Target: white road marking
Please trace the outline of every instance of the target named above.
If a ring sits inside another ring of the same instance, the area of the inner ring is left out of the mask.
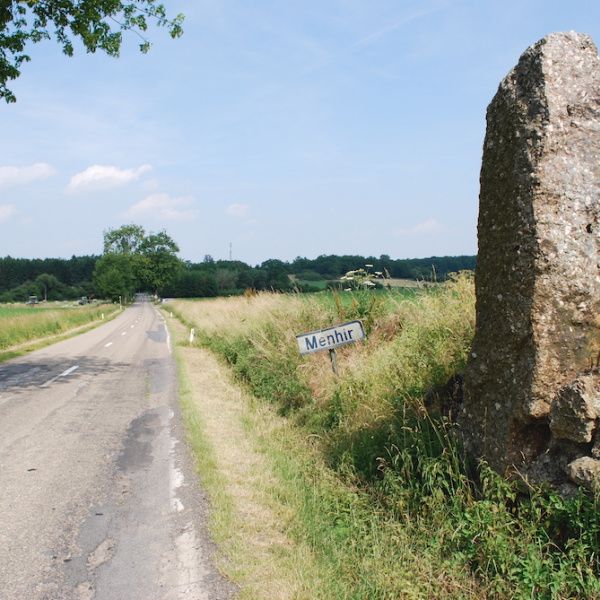
[[[125,336],[127,332],[126,333],[125,331],[120,334],[123,336]]]
[[[11,398],[10,396],[4,398],[0,397],[0,406],[1,406],[8,402]]]
[[[68,376],[70,374],[80,367],[78,366],[80,365],[74,365],[66,370],[60,374],[49,380],[40,386],[41,387],[47,387],[57,380],[57,379]]]
[[[109,342],[103,347],[107,348],[110,347],[113,343],[114,342]]]
[[[172,351],[170,335],[166,322],[161,313],[155,307],[155,311],[159,319],[165,328],[167,345],[169,354],[172,354]]]
[[[130,328],[134,328],[135,326],[136,325],[131,325]]]
[[[177,495],[177,490],[184,484],[184,474],[175,464],[175,460],[174,455],[177,442],[172,436],[171,433],[169,459],[169,489],[171,512],[180,512],[185,509],[183,504]],[[173,418],[174,414],[172,410],[170,412],[169,421]]]
[[[168,328],[164,325],[166,333],[167,345],[169,354],[172,354],[171,342],[170,335]]]
[[[67,376],[71,373],[79,368],[79,365],[74,365],[59,375],[59,377],[63,377]]]

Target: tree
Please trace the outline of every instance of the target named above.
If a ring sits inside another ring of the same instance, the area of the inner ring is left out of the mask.
[[[102,297],[109,298],[116,301],[120,296],[124,300],[133,296],[136,290],[137,285],[137,281],[132,264],[134,259],[131,255],[123,254],[109,253],[104,255],[97,261],[93,276],[94,286]]]
[[[167,287],[177,278],[183,262],[175,255],[180,250],[173,239],[164,231],[147,234],[142,226],[131,224],[104,232],[104,255],[97,263],[94,280],[100,291],[105,294],[110,291],[113,298],[115,288],[126,290],[116,295],[131,296],[137,290],[145,288],[156,294],[162,289]],[[113,275],[116,279],[116,284],[111,284],[109,280]],[[119,260],[109,260],[109,257],[118,257]]]
[[[210,272],[205,272],[189,269],[189,267],[183,267],[179,272],[177,278],[166,287],[164,293],[169,296],[186,297],[212,297],[218,294],[215,275]]]
[[[218,269],[215,274],[217,289],[221,292],[225,292],[234,290],[236,285],[237,277],[237,272],[233,270],[229,269]]]
[[[46,273],[42,273],[36,278],[35,283],[41,285],[43,289],[44,300],[47,301],[48,297],[48,291],[55,289],[61,286],[61,282],[54,275]]]
[[[120,52],[123,31],[133,31],[140,39],[140,51],[146,53],[150,48],[150,43],[144,36],[150,21],[166,28],[173,39],[183,34],[182,25],[184,18],[182,14],[169,18],[163,5],[151,0],[0,0],[0,97],[12,103],[17,99],[6,83],[19,77],[22,64],[31,60],[25,51],[27,45],[55,38],[66,55],[72,56],[74,52],[74,41],[78,39],[89,54],[100,50],[111,56],[117,57]]]
[[[182,263],[175,253],[179,252],[179,248],[172,238],[164,231],[158,233],[146,235],[143,240],[139,248],[140,258],[138,264],[138,272],[140,281],[144,284],[156,294],[163,288],[173,281],[177,276],[178,272],[182,267]]]
[[[144,242],[145,238],[145,231],[143,227],[135,224],[124,225],[116,229],[110,229],[104,232],[104,253],[129,254],[134,254],[139,253]]]
[[[270,259],[265,261],[260,265],[260,269],[266,273],[267,280],[266,285],[267,289],[271,289],[275,290],[284,291],[289,290],[291,286],[286,267],[286,263],[280,260],[274,259]]]

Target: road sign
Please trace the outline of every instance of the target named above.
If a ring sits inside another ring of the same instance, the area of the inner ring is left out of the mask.
[[[301,334],[296,336],[297,343],[301,354],[308,354],[325,350],[332,350],[338,347],[366,339],[365,332],[361,321],[356,320],[329,328]]]

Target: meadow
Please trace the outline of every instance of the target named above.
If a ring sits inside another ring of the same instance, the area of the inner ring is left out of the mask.
[[[530,486],[521,481],[506,481],[483,464],[470,464],[463,455],[452,412],[460,398],[449,396],[466,364],[474,331],[474,288],[472,278],[465,273],[440,286],[407,294],[358,292],[306,296],[262,293],[253,296],[199,301],[182,300],[170,302],[169,309],[187,326],[197,328],[197,343],[220,357],[250,393],[283,418],[293,431],[283,440],[260,432],[264,451],[278,467],[280,479],[290,492],[286,496],[293,516],[288,529],[303,544],[309,545],[324,570],[335,580],[319,597],[344,598],[600,598],[600,516],[596,498],[583,492],[566,499],[549,489]],[[366,342],[338,349],[339,377],[333,374],[326,352],[300,357],[294,335],[354,319],[362,319],[367,332]],[[444,407],[431,400],[446,396],[452,401]]]
[[[0,351],[6,351],[22,344],[36,340],[65,333],[70,330],[101,319],[103,314],[107,315],[114,310],[110,305],[87,305],[81,306],[70,304],[54,303],[42,306],[28,306],[24,304],[8,304],[0,305]]]

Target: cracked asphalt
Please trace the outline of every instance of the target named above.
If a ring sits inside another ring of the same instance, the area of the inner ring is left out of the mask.
[[[220,574],[214,560],[216,550],[206,531],[208,506],[194,472],[179,412],[176,373],[168,333],[162,317],[149,303],[139,303],[127,309],[116,319],[92,331],[0,365],[0,599],[5,600],[175,600],[226,599],[236,596],[236,588]]]

